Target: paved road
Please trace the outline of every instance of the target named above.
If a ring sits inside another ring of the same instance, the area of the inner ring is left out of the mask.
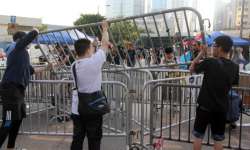
[[[24,135],[20,135],[17,140],[18,146],[24,148],[28,150],[69,150],[70,144],[70,143],[72,139],[70,136],[50,136]],[[121,139],[117,138],[109,138],[105,137],[103,140],[102,145],[102,150],[126,150],[126,148],[122,146],[126,142]],[[169,141],[165,141],[163,150],[192,150],[192,144],[173,142]],[[212,150],[212,147],[203,146],[203,150]],[[84,150],[87,150],[87,145],[85,144]]]

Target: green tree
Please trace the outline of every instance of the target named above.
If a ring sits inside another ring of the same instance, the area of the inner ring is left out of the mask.
[[[74,23],[74,25],[79,26],[79,25],[83,25],[87,24],[100,22],[106,19],[105,17],[100,15],[101,14],[81,14],[80,18],[77,19]],[[89,35],[93,35],[99,37],[100,39],[101,33],[97,26],[92,27],[90,28],[91,27],[87,27],[80,29],[79,30],[83,32],[84,32]]]
[[[121,21],[121,22],[111,23],[110,26],[110,33],[111,33],[113,38],[116,43],[121,44],[126,42],[130,42],[134,43],[139,41],[140,37],[140,34],[144,32],[144,30],[139,28],[138,30],[132,21]],[[106,19],[106,18],[98,14],[81,14],[80,18],[77,19],[74,23],[76,26],[88,24],[93,23],[100,22]],[[101,37],[101,33],[97,26],[91,26],[91,28],[89,27],[84,27],[80,29],[79,30],[89,35],[94,35],[100,38]]]
[[[127,43],[125,42],[130,42],[134,43],[136,42],[138,43],[140,39],[140,33],[141,35],[144,31],[143,29],[137,28],[136,27],[132,22],[128,21],[121,21],[123,22],[112,23],[110,26],[110,30],[113,38],[115,42],[119,43],[117,44]]]
[[[106,19],[104,18],[106,17],[99,15],[101,14],[82,14],[81,13],[80,18],[77,19],[74,23],[74,25],[78,26],[81,25],[93,23],[100,22]]]
[[[41,32],[46,31],[48,30],[48,26],[44,24],[41,25],[36,28]]]

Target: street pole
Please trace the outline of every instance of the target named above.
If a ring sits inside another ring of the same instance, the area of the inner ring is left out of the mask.
[[[241,20],[240,33],[240,37],[242,38],[243,31],[243,27],[244,21],[243,23],[244,19],[244,12],[245,0],[242,0],[242,7],[241,16]]]
[[[100,12],[100,4],[99,0],[96,0],[97,4],[98,4],[97,7],[97,13],[99,16]]]
[[[100,14],[99,11],[100,7],[98,3],[98,6],[97,11],[98,9],[97,14],[99,15]]]
[[[111,16],[108,16],[108,8],[112,5],[109,4],[104,5],[106,6],[106,11],[105,9],[106,17],[110,18],[109,17]]]
[[[121,4],[120,2],[121,6],[120,7],[121,9],[121,17],[123,17],[123,0],[121,0]]]

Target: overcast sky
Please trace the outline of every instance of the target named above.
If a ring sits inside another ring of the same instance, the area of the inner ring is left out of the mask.
[[[100,14],[105,14],[105,0],[0,0],[1,4],[0,13],[2,15],[10,15],[27,17],[31,17],[42,18],[43,23],[49,24],[66,25],[73,25],[73,22],[79,17],[81,13],[97,13],[99,5]],[[202,14],[204,18],[208,18],[212,19],[213,15],[213,8],[215,0],[200,0],[199,6],[199,10]],[[222,0],[227,1],[229,0]]]
[[[42,18],[43,23],[62,25],[73,25],[73,22],[79,17],[81,13],[97,13],[98,9],[98,4],[100,7],[100,13],[104,14],[105,0],[0,0],[1,5],[0,10],[0,14],[3,15],[10,15],[28,17]]]

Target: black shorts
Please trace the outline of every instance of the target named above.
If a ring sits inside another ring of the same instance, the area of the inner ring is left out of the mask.
[[[214,140],[217,141],[223,141],[225,138],[225,134],[224,136],[225,131],[226,119],[226,113],[224,112],[211,112],[204,110],[200,108],[197,108],[196,112],[196,116],[194,126],[193,135],[197,138],[203,139],[207,127],[210,123],[212,135]]]

